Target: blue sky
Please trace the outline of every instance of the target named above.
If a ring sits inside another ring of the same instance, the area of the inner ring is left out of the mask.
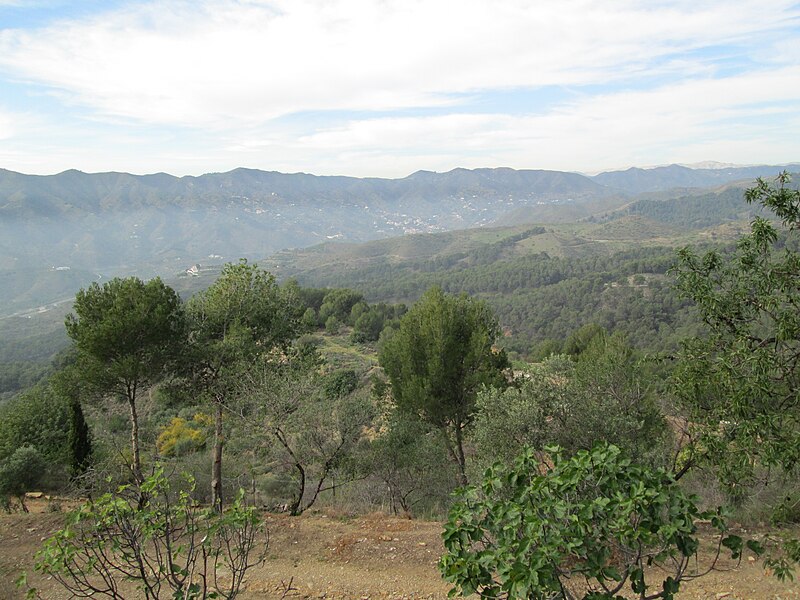
[[[738,164],[800,162],[800,2],[763,1],[487,0],[244,0],[133,2],[116,1],[0,0],[0,168],[47,175],[73,167],[86,171],[168,172],[179,175],[228,170],[240,166],[288,172],[396,177],[420,170],[503,166],[595,172],[608,169],[710,160]]]

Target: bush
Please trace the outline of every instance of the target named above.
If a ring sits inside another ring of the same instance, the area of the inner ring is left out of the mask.
[[[27,445],[35,447],[48,462],[62,464],[68,461],[69,449],[70,413],[69,402],[46,385],[41,385],[11,400],[0,408],[0,460],[11,456],[17,449]]]
[[[507,390],[487,389],[479,393],[471,436],[478,449],[478,463],[484,467],[501,458],[511,460],[522,446],[529,445],[540,451],[547,445],[557,445],[569,452],[591,449],[597,442],[613,442],[639,463],[654,466],[665,466],[671,440],[669,428],[656,402],[652,380],[625,340],[616,336],[596,336],[575,361],[563,355],[552,356],[539,364],[533,365]]]
[[[139,486],[124,486],[85,504],[69,517],[67,526],[49,539],[36,557],[35,570],[52,577],[76,597],[143,598],[154,600],[165,597],[164,591],[171,590],[169,597],[182,599],[219,598],[232,599],[238,595],[247,570],[263,561],[264,552],[253,555],[261,527],[259,518],[254,509],[244,506],[241,493],[226,512],[221,514],[199,506],[190,498],[194,486],[191,480],[188,490],[172,491],[163,470],[158,470]],[[134,582],[138,591],[129,594],[126,582]]]
[[[341,325],[341,323],[337,317],[332,315],[325,320],[325,326],[326,332],[332,335],[338,335]]]
[[[25,493],[40,483],[46,471],[46,463],[41,454],[33,446],[21,446],[11,456],[0,462],[0,496],[6,498],[2,503],[7,509],[10,505],[8,498],[13,495],[18,498],[24,512],[29,512],[24,502]]]
[[[389,419],[388,427],[371,443],[370,450],[364,458],[369,463],[367,468],[381,480],[388,495],[390,510],[395,514],[401,512],[406,515],[435,512],[448,505],[449,494],[457,485],[457,471],[447,459],[447,452],[441,434],[430,426],[413,417],[395,412]]]
[[[538,461],[532,449],[524,451],[508,469],[498,464],[487,471],[480,487],[466,488],[451,511],[443,533],[445,552],[439,564],[445,579],[455,584],[457,592],[465,596],[476,592],[487,598],[512,598],[608,600],[618,598],[626,586],[638,597],[672,599],[683,582],[696,577],[698,542],[695,521],[708,518],[719,535],[718,557],[722,546],[730,550],[733,558],[740,558],[744,544],[741,538],[725,534],[725,520],[721,512],[700,512],[695,498],[685,494],[666,471],[633,465],[616,446],[602,444],[567,459],[554,447]],[[645,565],[655,565],[666,576],[657,590],[646,580]],[[753,552],[761,553],[760,545],[751,541],[746,544]]]
[[[205,446],[209,431],[213,425],[213,418],[209,415],[202,413],[196,413],[190,422],[181,417],[174,417],[167,426],[163,428],[158,437],[156,444],[161,456],[181,456],[199,450]]]
[[[331,373],[324,378],[323,383],[324,394],[329,399],[335,399],[340,398],[355,391],[358,386],[358,377],[354,370],[350,369],[342,369]]]

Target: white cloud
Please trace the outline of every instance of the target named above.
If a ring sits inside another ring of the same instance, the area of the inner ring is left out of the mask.
[[[104,115],[155,123],[225,128],[257,124],[282,115],[304,111],[375,110],[453,105],[455,94],[486,90],[623,81],[663,70],[713,69],[700,58],[688,65],[676,54],[717,44],[743,43],[781,28],[800,12],[791,1],[677,2],[657,4],[618,0],[503,1],[463,0],[457,4],[443,0],[277,0],[273,2],[223,0],[199,2],[155,2],[101,14],[84,21],[59,21],[40,31],[7,30],[0,32],[0,66],[17,78],[42,84]]]
[[[12,137],[14,133],[15,129],[14,125],[15,121],[14,117],[10,114],[5,113],[0,110],[0,140],[4,140]]]
[[[229,169],[238,166],[332,174],[403,176],[417,169],[492,166],[593,170],[621,166],[714,159],[729,162],[781,162],[799,159],[800,49],[797,33],[800,5],[788,0],[732,1],[537,0],[463,0],[457,4],[443,0],[173,0],[132,4],[79,20],[55,20],[43,29],[0,29],[0,85],[9,89],[4,106],[21,114],[0,110],[0,166],[33,172],[53,172],[74,167],[86,170],[170,171],[179,174]],[[24,104],[33,97],[38,115]]]
[[[535,168],[601,170],[626,165],[700,161],[710,157],[732,163],[797,161],[797,115],[800,110],[800,66],[724,79],[698,79],[645,92],[622,92],[581,99],[540,115],[470,114],[462,113],[431,117],[363,119],[296,139],[241,141],[228,150],[282,161],[290,169],[293,160],[307,160],[322,170],[337,165],[351,165],[345,172],[353,174],[385,173],[399,177],[417,168],[444,170],[455,167],[504,166]],[[778,118],[781,126],[769,126],[769,118]]]

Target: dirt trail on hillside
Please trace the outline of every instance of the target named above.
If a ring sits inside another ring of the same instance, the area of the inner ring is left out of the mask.
[[[364,600],[374,598],[445,599],[449,588],[440,578],[436,565],[442,551],[440,523],[394,518],[379,514],[349,518],[341,518],[317,514],[293,518],[283,515],[269,515],[265,517],[269,530],[269,549],[266,563],[248,573],[246,591],[239,597],[243,600],[290,598],[351,599]],[[32,573],[32,558],[42,540],[60,527],[65,515],[57,513],[0,515],[0,600],[20,600],[25,596],[14,588],[13,582],[22,570]],[[746,560],[738,566],[728,564],[730,571],[713,573],[686,585],[678,597],[682,600],[800,600],[800,584],[779,582],[766,574],[759,562]],[[47,599],[59,600],[69,598],[55,583],[32,574],[30,580]]]

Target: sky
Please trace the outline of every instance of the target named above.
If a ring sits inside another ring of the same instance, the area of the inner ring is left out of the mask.
[[[109,0],[0,0],[0,168],[35,174],[50,174],[73,168],[88,172],[116,171],[194,175],[242,167],[326,175],[402,177],[418,170],[445,171],[453,168],[506,167],[594,172],[628,167],[708,161],[738,164],[781,164],[800,161],[800,3],[776,0],[492,0],[167,0],[156,2]]]

